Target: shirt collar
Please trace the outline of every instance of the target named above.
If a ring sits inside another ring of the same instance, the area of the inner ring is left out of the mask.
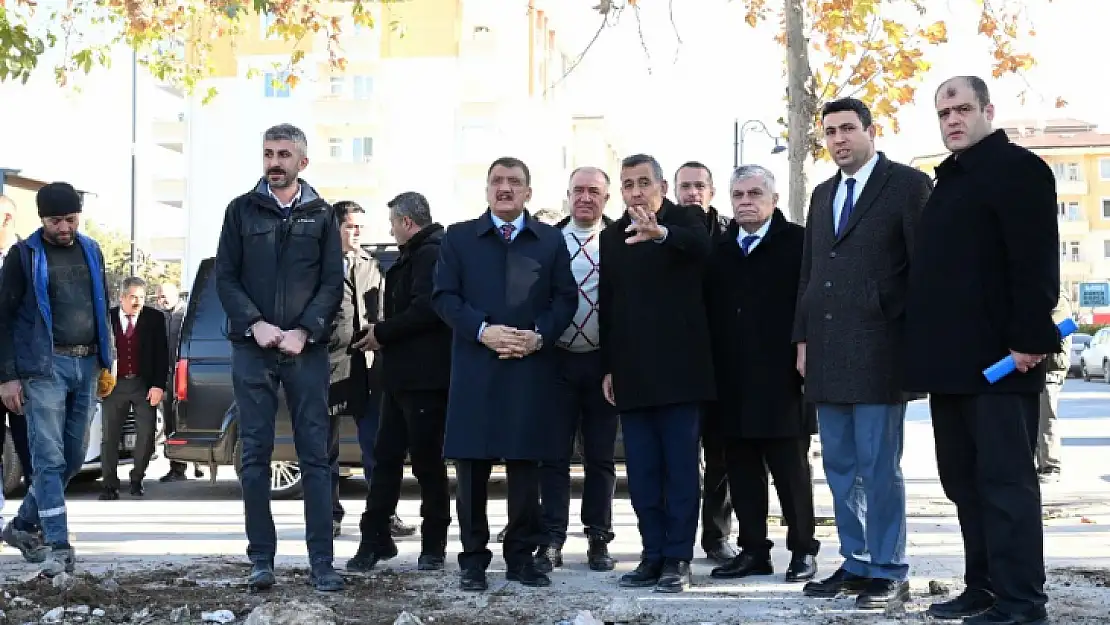
[[[291,201],[287,204],[282,202],[273,192],[269,184],[265,186],[270,197],[274,199],[277,204],[283,209],[287,209],[295,206],[299,204],[302,196],[303,188],[298,182],[297,190]]]
[[[865,186],[879,159],[879,153],[877,152],[854,174],[849,176],[845,172],[841,171],[841,177],[842,183],[849,178],[855,179],[855,190],[860,191]]]
[[[491,210],[490,215],[491,219],[495,227],[499,229],[507,223],[511,223],[514,227],[514,232],[519,232],[523,229],[525,222],[525,213],[523,212],[511,222],[507,222],[494,214],[493,214]]]
[[[750,234],[745,230],[742,227],[738,228],[738,232],[736,240],[738,244],[742,245],[741,241],[745,238],[752,235],[757,236],[756,242],[760,241],[765,238],[773,220],[773,216],[769,219],[755,232]]]

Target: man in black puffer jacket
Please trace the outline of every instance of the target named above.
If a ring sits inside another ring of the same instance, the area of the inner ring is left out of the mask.
[[[339,229],[332,207],[297,175],[308,166],[307,141],[302,130],[284,123],[266,130],[263,139],[264,176],[254,190],[233,200],[227,208],[216,259],[217,291],[228,318],[228,336],[233,346],[232,375],[234,394],[240,415],[238,431],[242,450],[241,478],[248,543],[247,553],[253,565],[247,585],[257,591],[274,585],[273,561],[276,550],[276,533],[270,507],[270,463],[273,452],[279,384],[285,390],[304,487],[306,534],[313,583],[321,592],[342,590],[343,580],[333,568],[332,508],[328,454],[329,426],[328,402],[329,374],[328,341],[343,293],[343,262]]]

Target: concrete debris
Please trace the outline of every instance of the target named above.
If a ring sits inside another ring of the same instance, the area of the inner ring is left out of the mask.
[[[801,612],[802,616],[809,618],[816,617],[822,614],[822,610],[816,606],[810,605],[806,605],[802,607]]]
[[[90,614],[90,610],[89,606],[85,605],[79,605],[66,608],[66,612],[71,614],[86,615]]]
[[[109,593],[114,593],[119,591],[120,587],[119,583],[115,579],[111,577],[106,577],[100,584],[101,589]]]
[[[76,577],[67,573],[63,572],[53,577],[52,582],[53,588],[64,591],[72,589],[76,584]]]
[[[42,623],[52,624],[55,623],[61,623],[64,617],[65,610],[64,607],[56,607],[45,613],[42,618]]]
[[[145,619],[151,616],[149,608],[143,608],[142,610],[135,612],[131,615],[131,622],[140,622]]]
[[[208,612],[202,612],[201,616],[202,622],[223,623],[231,623],[236,619],[235,615],[232,611],[224,609]]]
[[[243,625],[337,625],[337,617],[331,609],[321,603],[306,603],[294,600],[286,602],[269,602],[254,608],[245,621]]]
[[[423,621],[406,610],[407,611],[402,611],[394,621],[392,625],[423,625]]]
[[[593,616],[589,610],[579,611],[572,621],[570,620],[564,620],[559,623],[559,625],[605,625],[602,621]]]
[[[950,593],[950,589],[948,585],[942,582],[935,580],[931,580],[928,584],[929,594],[932,596],[946,596]]]
[[[105,610],[104,610],[100,608],[97,608],[92,610],[92,616],[97,617],[104,617],[106,614]]]
[[[170,620],[174,623],[184,623],[191,620],[191,615],[188,605],[175,608],[170,612]]]
[[[616,597],[600,612],[600,620],[605,623],[639,623],[644,617],[644,609],[633,599],[625,597]]]

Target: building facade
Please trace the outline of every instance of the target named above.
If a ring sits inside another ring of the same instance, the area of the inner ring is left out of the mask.
[[[1019,120],[1000,125],[1014,142],[1029,149],[1043,158],[1052,168],[1056,176],[1060,241],[1061,279],[1074,298],[1078,297],[1078,283],[1088,281],[1110,281],[1110,133],[1100,132],[1096,124],[1074,119],[1056,119],[1040,122],[1033,120]],[[936,154],[915,158],[910,163],[931,174],[947,154]]]

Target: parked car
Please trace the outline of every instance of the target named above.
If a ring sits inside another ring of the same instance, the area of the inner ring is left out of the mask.
[[[1070,367],[1068,372],[1068,376],[1080,377],[1082,369],[1081,363],[1082,357],[1082,353],[1091,342],[1092,338],[1089,334],[1081,333],[1074,333],[1071,340]]]
[[[101,405],[98,401],[86,438],[85,462],[81,469],[81,473],[100,472],[100,442],[102,438],[101,419]],[[10,431],[5,440],[2,452],[3,466],[3,487],[5,495],[12,493],[21,486],[23,478],[22,467],[16,454]],[[133,409],[123,425],[119,443],[119,465],[133,464],[133,452],[135,445],[136,429]],[[161,431],[162,413],[160,407],[156,414],[157,422],[156,431]]]
[[[218,466],[233,466],[237,473],[241,464],[241,447],[238,440],[237,412],[234,408],[230,368],[232,348],[227,337],[227,319],[216,291],[213,257],[201,261],[195,278],[181,332],[179,359],[175,367],[174,403],[176,430],[167,436],[165,448],[167,458],[183,462],[192,462],[209,465],[213,480]],[[299,498],[302,493],[301,474],[298,466],[291,423],[283,395],[279,393],[279,405],[275,428],[275,441],[271,467],[271,496],[276,499]],[[358,443],[356,425],[352,419],[341,419],[339,464],[342,469],[361,468],[361,451]],[[383,274],[393,264],[399,253],[395,244],[378,244],[363,247],[380,263]],[[623,445],[619,432],[615,451],[618,461],[623,459]],[[371,404],[378,402],[379,398],[371,396]]]
[[[1083,379],[1089,381],[1096,377],[1102,377],[1105,382],[1110,383],[1110,328],[1102,328],[1095,332],[1086,348],[1081,352],[1080,361],[1080,374]]]

